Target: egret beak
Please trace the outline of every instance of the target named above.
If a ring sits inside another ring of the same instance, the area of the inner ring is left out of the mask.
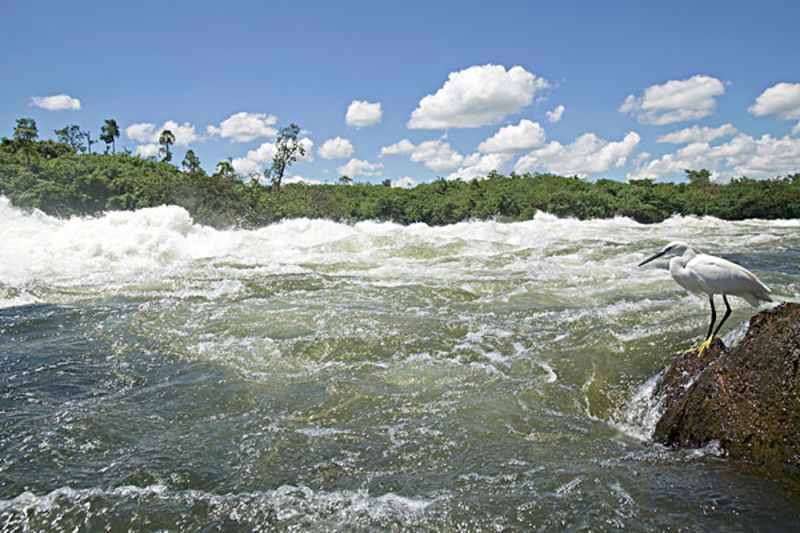
[[[667,252],[663,250],[651,256],[640,263],[637,265],[640,267],[662,256]]]

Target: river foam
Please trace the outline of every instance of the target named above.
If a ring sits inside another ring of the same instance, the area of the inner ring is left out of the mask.
[[[643,255],[670,238],[687,239],[700,246],[750,245],[779,251],[785,231],[798,227],[798,221],[761,221],[727,222],[712,218],[674,217],[661,224],[645,226],[625,218],[585,221],[558,218],[541,213],[530,221],[506,224],[489,221],[464,222],[440,227],[369,222],[350,224],[305,219],[289,220],[256,230],[218,230],[194,223],[186,210],[172,205],[121,212],[110,212],[98,217],[58,219],[36,211],[27,212],[11,206],[7,199],[0,197],[0,296],[5,306],[47,300],[47,287],[88,286],[111,292],[130,283],[143,283],[192,275],[240,278],[244,270],[262,275],[304,274],[312,272],[357,278],[376,284],[461,282],[461,289],[480,296],[481,285],[505,278],[518,278],[556,286],[573,285],[579,291],[587,285],[608,282],[648,283],[662,276],[654,269],[635,271],[635,262]],[[217,286],[207,292],[209,298],[226,296],[231,289]],[[713,229],[713,239],[705,236]]]
[[[348,529],[359,523],[360,527],[381,528],[400,523],[410,526],[422,518],[431,501],[408,498],[392,493],[373,496],[364,491],[314,491],[308,487],[284,485],[272,491],[218,494],[197,490],[172,491],[164,485],[157,484],[143,487],[129,485],[108,489],[98,488],[78,489],[63,487],[42,495],[25,492],[10,500],[0,500],[0,515],[5,518],[2,526],[11,530],[37,530],[43,527],[57,530],[88,527],[95,529],[109,527],[148,528],[152,526],[136,512],[136,507],[156,506],[164,513],[174,515],[172,526],[182,531],[198,527],[207,528],[213,524],[219,527],[245,527],[249,530],[268,531],[277,528],[295,529],[309,527],[327,530]],[[115,508],[117,513],[102,512],[104,506]],[[198,509],[195,513],[180,513],[185,508]],[[70,527],[66,529],[64,522],[70,523]]]

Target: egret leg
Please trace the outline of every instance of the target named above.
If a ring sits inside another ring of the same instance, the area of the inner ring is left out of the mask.
[[[716,312],[713,297],[710,293],[709,300],[711,308],[711,320],[709,326],[708,332],[706,338],[711,338],[714,325],[716,318]]]
[[[723,299],[726,306],[726,311],[722,318],[720,322],[717,326],[712,336],[717,336],[724,322],[727,320],[731,313],[731,309],[728,301],[726,295],[723,294]]]
[[[716,320],[716,312],[714,304],[713,295],[709,293],[709,300],[711,308],[711,320],[710,322],[706,340],[698,347],[697,351],[697,355],[700,356],[711,344],[712,338],[713,340],[712,333],[714,330],[714,324]]]

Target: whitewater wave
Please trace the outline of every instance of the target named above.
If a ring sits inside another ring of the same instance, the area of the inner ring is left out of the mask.
[[[350,224],[304,219],[289,220],[256,230],[219,230],[194,223],[187,210],[173,205],[104,214],[97,217],[54,218],[39,211],[25,211],[13,207],[7,199],[0,196],[0,303],[5,306],[48,300],[46,287],[96,287],[104,293],[122,293],[133,283],[136,290],[161,281],[187,278],[239,279],[244,274],[261,276],[318,273],[364,279],[371,283],[394,284],[422,282],[491,282],[512,276],[544,283],[579,286],[615,278],[629,278],[639,257],[672,237],[690,240],[701,248],[706,244],[721,247],[729,241],[771,249],[779,248],[786,230],[799,226],[800,220],[727,222],[709,217],[674,217],[660,224],[645,226],[626,218],[580,221],[540,213],[531,221],[511,223],[480,221],[433,227],[419,223],[408,226],[370,221]],[[646,284],[661,275],[654,269],[637,272],[637,278]],[[191,290],[180,284],[175,290]]]
[[[113,526],[108,522],[138,524],[135,506],[150,506],[157,507],[178,522],[171,525],[187,532],[200,525],[206,528],[213,524],[248,526],[265,531],[278,527],[285,528],[310,527],[334,530],[360,525],[375,528],[387,527],[399,523],[410,527],[422,520],[432,500],[405,497],[391,492],[376,496],[370,495],[366,490],[316,491],[304,486],[284,485],[274,490],[256,492],[219,494],[197,490],[172,490],[160,483],[143,487],[124,486],[108,489],[98,488],[78,489],[62,487],[43,495],[25,492],[12,499],[0,501],[0,521],[5,528],[27,530],[59,524],[64,516],[73,515],[69,521],[78,526],[96,529]],[[194,509],[197,514],[191,522],[182,524],[180,519],[188,517],[187,509]],[[147,527],[143,521],[138,527]]]

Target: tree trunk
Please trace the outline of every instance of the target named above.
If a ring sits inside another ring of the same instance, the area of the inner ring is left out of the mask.
[[[280,192],[281,188],[282,179],[285,171],[285,164],[282,164],[278,169],[277,175],[274,180],[273,187],[277,192]]]

